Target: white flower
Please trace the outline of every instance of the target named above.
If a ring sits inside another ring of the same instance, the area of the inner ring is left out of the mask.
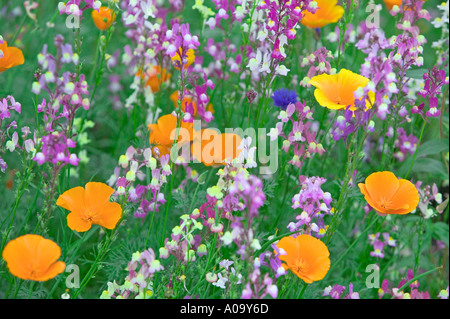
[[[226,246],[230,245],[232,243],[233,239],[231,233],[228,231],[224,233],[223,236],[220,237],[220,239],[223,243]]]
[[[273,141],[277,139],[278,137],[278,129],[276,128],[271,128],[269,134],[268,132],[267,136],[270,136],[270,140]]]
[[[286,76],[290,69],[288,69],[283,65],[278,65],[276,68],[276,74],[283,75],[281,76]]]
[[[225,289],[225,285],[228,280],[227,278],[223,277],[221,273],[218,274],[219,279],[216,282],[212,283],[214,286],[224,289]]]
[[[155,16],[153,10],[154,12],[154,7],[152,3],[152,1],[147,0],[147,2],[142,1],[141,3],[141,7],[144,14],[144,18],[147,19],[148,17],[152,17],[154,18]]]
[[[261,61],[262,56],[261,51],[258,50],[256,54],[256,57],[250,59],[248,64],[247,67],[250,68],[251,71],[255,71],[259,68]]]
[[[125,25],[129,25],[135,23],[137,19],[137,15],[135,16],[131,14],[128,14],[124,20],[124,23]]]
[[[262,42],[263,40],[264,42],[268,35],[268,34],[266,30],[265,29],[259,30],[257,34],[257,39]]]

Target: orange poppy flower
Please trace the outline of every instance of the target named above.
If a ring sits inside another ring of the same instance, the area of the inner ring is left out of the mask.
[[[193,157],[207,166],[216,165],[224,165],[227,160],[231,161],[239,156],[239,155],[242,150],[238,148],[242,140],[239,135],[231,133],[226,133],[220,134],[216,131],[212,129],[203,129],[199,132],[193,134],[199,135],[199,139],[195,136],[191,149]]]
[[[153,93],[159,92],[160,88],[160,84],[161,84],[167,81],[171,78],[171,73],[169,73],[163,68],[161,72],[161,66],[151,66],[147,72],[143,74],[142,75],[142,71],[138,71],[136,75],[141,77],[142,79],[146,80],[146,84],[145,85],[150,87]]]
[[[342,6],[337,5],[337,0],[315,0],[318,7],[317,11],[313,14],[305,10],[304,16],[301,21],[302,24],[312,28],[320,28],[328,24],[338,22],[342,17],[344,13],[344,10]]]
[[[326,245],[320,240],[307,234],[303,234],[296,237],[288,236],[282,238],[276,245],[280,249],[281,249],[287,254],[278,256],[283,263],[282,265],[285,270],[289,269],[296,275],[307,283],[310,284],[315,281],[322,280],[330,269],[329,251]]]
[[[317,101],[320,105],[335,110],[345,109],[348,105],[352,111],[356,110],[354,93],[359,87],[364,87],[368,84],[369,79],[345,69],[341,69],[339,73],[331,75],[325,73],[313,77],[308,83],[315,87],[314,95]],[[370,92],[369,97],[371,101],[366,101],[366,110],[370,108],[374,100],[374,93]]]
[[[27,234],[10,241],[5,247],[2,253],[2,257],[6,261],[8,269],[12,275],[25,280],[42,281],[50,280],[65,270],[66,264],[61,261],[56,261],[60,258],[61,252],[60,247],[54,242],[41,236],[32,234]]]
[[[392,172],[386,171],[373,173],[366,178],[365,183],[359,183],[358,185],[365,199],[370,206],[380,213],[385,214],[405,214],[409,213],[415,209],[419,202],[419,196],[418,191],[414,185],[410,181],[403,179],[398,179]]]
[[[101,7],[100,7],[99,11],[95,10],[92,11],[92,16],[94,23],[99,30],[105,30],[109,28],[114,21],[116,16],[113,10],[112,10],[108,7],[103,6]]]
[[[186,52],[187,57],[187,61],[185,65],[184,66],[185,69],[191,65],[195,60],[195,54],[193,49],[188,49],[187,54]],[[180,50],[182,54],[182,49],[180,48],[171,59],[174,63],[175,68],[179,70],[179,67],[176,66],[175,61],[179,61],[178,62],[181,66]]]
[[[177,118],[171,114],[167,114],[159,118],[156,124],[149,124],[148,127],[150,131],[149,139],[150,143],[158,148],[161,156],[165,155],[170,154],[170,150],[175,139],[176,130],[177,126]],[[180,128],[185,130],[179,130],[179,134],[178,141],[177,145],[179,146],[185,143],[192,141],[193,135],[193,124],[189,122],[182,121]]]
[[[24,62],[24,57],[22,52],[19,48],[13,47],[8,47],[7,42],[3,40],[3,43],[0,43],[0,51],[2,52],[0,55],[0,73],[15,66],[22,65]]]
[[[79,186],[71,189],[61,194],[57,200],[56,204],[61,207],[70,211],[67,217],[67,223],[69,228],[78,232],[84,232],[90,229],[92,225],[96,224],[109,229],[114,229],[122,215],[122,209],[120,204],[114,202],[110,202],[110,196],[114,193],[114,189],[104,183],[94,182],[90,182],[85,185],[85,188]]]
[[[401,6],[402,2],[402,0],[384,0],[385,5],[386,5],[389,10],[392,10],[393,6],[398,5],[396,6]]]

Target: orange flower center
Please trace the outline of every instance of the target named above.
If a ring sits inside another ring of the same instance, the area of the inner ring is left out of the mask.
[[[309,267],[309,265],[301,258],[299,259],[295,259],[294,263],[291,266],[290,264],[290,268],[294,271],[298,273],[302,273],[306,271]]]
[[[95,217],[95,213],[94,213],[90,211],[89,210],[83,218],[82,217],[83,221],[84,221],[92,224]]]
[[[380,207],[384,208],[382,209],[387,209],[392,206],[392,203],[390,199],[382,198],[378,203]]]

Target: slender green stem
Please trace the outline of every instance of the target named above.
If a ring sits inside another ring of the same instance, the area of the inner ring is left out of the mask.
[[[24,16],[20,25],[13,37],[10,41],[10,44],[8,45],[12,45],[15,41],[20,33],[28,17],[27,13],[26,15],[25,13]]]
[[[23,174],[24,176],[18,189],[17,192],[16,198],[12,208],[11,219],[7,229],[6,233],[3,238],[0,251],[3,251],[3,249],[5,245],[9,235],[12,228],[13,223],[15,219],[16,212],[22,197],[25,192],[25,190],[27,190],[29,182],[29,178],[31,174],[31,167],[28,167]],[[2,225],[3,227],[3,222]]]
[[[31,299],[32,294],[34,289],[34,287],[36,283],[35,281],[31,281],[29,288],[28,297],[28,299]]]
[[[85,287],[90,280],[94,275],[97,269],[97,265],[106,255],[109,250],[109,247],[111,243],[117,232],[117,230],[121,221],[119,221],[115,228],[110,235],[104,244],[101,248],[88,272],[80,284],[80,286],[75,292],[72,296],[72,299],[75,299],[81,292]]]
[[[309,285],[310,284],[304,283],[302,288],[297,298],[298,299],[302,299],[303,295],[304,294],[306,290]]]

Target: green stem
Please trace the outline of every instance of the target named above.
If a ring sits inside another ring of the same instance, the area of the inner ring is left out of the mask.
[[[27,13],[26,15],[25,13],[24,16],[20,25],[18,29],[11,40],[10,41],[9,45],[11,46],[13,44],[20,33],[28,17]]]
[[[12,215],[7,231],[3,238],[0,251],[3,251],[3,249],[5,245],[11,230],[15,218],[16,212],[22,197],[28,187],[28,180],[30,176],[31,172],[31,167],[28,167],[24,173],[24,176],[18,189],[17,194],[15,201],[13,205],[12,211],[13,212],[9,214]],[[3,226],[4,221],[1,225]]]
[[[93,263],[85,277],[83,279],[79,287],[72,296],[72,299],[75,299],[81,292],[85,287],[92,277],[93,277],[96,270],[97,265],[105,256],[109,249],[109,246],[116,233],[119,226],[120,225],[116,225],[116,227],[108,238],[106,242],[102,247]]]
[[[28,294],[28,299],[31,299],[32,294],[34,287],[36,283],[35,281],[31,281]]]
[[[304,284],[301,291],[300,292],[297,298],[298,299],[302,299],[303,295],[306,290],[306,288],[310,285],[306,283],[304,283]]]

